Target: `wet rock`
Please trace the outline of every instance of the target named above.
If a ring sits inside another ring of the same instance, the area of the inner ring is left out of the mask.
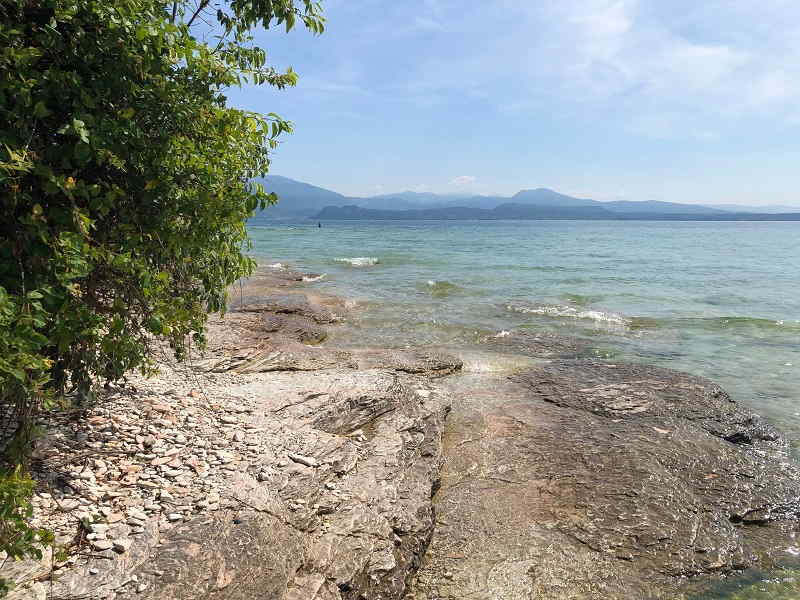
[[[431,600],[530,598],[544,599],[675,599],[681,578],[711,577],[752,566],[767,566],[789,547],[800,509],[800,470],[786,459],[778,433],[731,399],[718,386],[701,378],[644,365],[615,365],[586,361],[557,361],[504,381],[500,378],[470,387],[469,408],[462,408],[448,423],[445,469],[436,499],[438,525],[411,598]]]
[[[434,375],[440,376],[454,373],[462,368],[463,362],[457,357],[443,353],[418,350],[363,350],[354,352],[355,358],[360,369],[372,369],[377,368],[390,369],[408,373]]]
[[[314,320],[308,318],[289,315],[265,314],[262,319],[264,330],[271,333],[279,333],[291,339],[305,344],[314,345],[319,344],[326,340],[328,334],[325,329],[316,324]]]
[[[784,442],[778,430],[732,400],[722,388],[707,379],[648,365],[612,364],[589,361],[565,361],[552,364],[539,371],[516,378],[527,385],[537,398],[565,407],[574,408],[611,418],[643,420],[676,419],[694,424],[711,434],[735,444],[756,444],[771,447]]]
[[[268,295],[260,297],[252,303],[244,303],[235,307],[235,311],[244,312],[270,313],[296,315],[309,318],[319,324],[336,323],[340,318],[327,308],[311,303],[304,294],[281,294],[279,295]]]
[[[576,358],[585,355],[590,347],[588,341],[573,337],[545,332],[519,331],[504,331],[499,334],[483,339],[483,345],[490,349],[538,358]]]

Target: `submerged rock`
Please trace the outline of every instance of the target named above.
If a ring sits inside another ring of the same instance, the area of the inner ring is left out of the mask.
[[[679,598],[678,578],[721,574],[777,560],[791,542],[800,509],[800,470],[785,458],[783,441],[774,429],[731,400],[719,387],[704,379],[656,367],[606,364],[592,361],[556,361],[503,381],[499,378],[471,388],[475,398],[463,397],[471,408],[460,409],[447,426],[446,463],[437,497],[437,530],[415,587],[415,598],[431,600],[502,599]]]
[[[587,341],[578,338],[545,332],[519,331],[503,331],[498,334],[484,339],[483,345],[490,349],[519,354],[536,358],[574,358],[585,355],[589,346]]]

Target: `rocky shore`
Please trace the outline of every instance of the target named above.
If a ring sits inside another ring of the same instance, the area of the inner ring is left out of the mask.
[[[18,582],[10,597],[20,599],[186,599],[377,600],[690,598],[685,582],[712,581],[750,567],[782,564],[795,548],[800,504],[800,474],[780,434],[706,380],[660,368],[586,360],[588,342],[553,335],[512,332],[485,340],[481,351],[525,357],[531,365],[514,373],[464,372],[460,355],[429,349],[336,348],[333,331],[355,306],[344,300],[313,293],[313,277],[284,267],[266,268],[232,292],[230,313],[210,320],[208,351],[180,365],[164,354],[157,377],[132,376],[83,412],[47,420],[34,457],[36,523],[55,529],[63,554],[49,553],[43,561],[5,562],[0,575]]]

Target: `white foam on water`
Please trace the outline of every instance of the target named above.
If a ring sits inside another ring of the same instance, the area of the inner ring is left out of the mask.
[[[511,335],[511,332],[506,330],[502,330],[494,336],[492,337],[497,338],[502,338]]]
[[[267,265],[269,268],[278,269],[283,269],[287,268],[281,263],[280,262],[276,263]]]
[[[379,259],[374,257],[354,257],[350,258],[340,258],[334,259],[335,262],[339,262],[346,263],[354,267],[361,267],[372,266],[380,263]]]
[[[626,327],[630,324],[630,320],[618,314],[595,310],[581,310],[570,306],[558,305],[546,305],[530,306],[508,305],[507,308],[515,312],[538,315],[557,318],[563,318],[584,319]]]
[[[305,282],[315,282],[321,280],[326,277],[327,273],[323,273],[315,277],[313,276],[303,276],[302,281]]]

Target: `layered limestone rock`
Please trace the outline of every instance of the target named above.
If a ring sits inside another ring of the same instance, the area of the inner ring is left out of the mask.
[[[414,598],[431,600],[500,599],[680,598],[679,578],[728,573],[754,565],[770,566],[792,545],[800,503],[800,470],[786,458],[780,435],[708,380],[651,366],[611,364],[588,361],[556,361],[507,380],[471,382],[473,400],[459,408],[448,423],[442,486],[436,497],[437,529],[416,585]]]
[[[91,486],[86,488],[97,504],[65,504],[65,510],[90,515],[95,524],[75,523],[81,540],[72,559],[50,578],[45,564],[36,574],[16,577],[19,582],[39,578],[38,584],[19,588],[11,598],[35,598],[44,588],[51,599],[176,598],[336,600],[347,598],[401,598],[430,538],[433,526],[432,496],[438,482],[441,459],[441,434],[449,403],[430,388],[427,379],[383,370],[327,370],[308,374],[285,373],[257,374],[217,389],[213,379],[206,379],[205,399],[224,403],[221,388],[240,412],[206,424],[199,419],[189,425],[194,439],[218,440],[212,452],[217,468],[192,445],[176,450],[161,447],[155,458],[144,458],[143,464],[170,467],[164,476],[141,469],[125,469],[147,477],[120,485],[110,479],[90,468]],[[259,453],[237,452],[257,443]],[[209,479],[216,490],[209,506]],[[193,469],[166,464],[159,456]],[[233,434],[219,435],[220,425]],[[155,433],[153,447],[161,446]],[[128,486],[132,494],[119,493]]]
[[[136,568],[137,587],[148,586],[136,597],[189,599],[215,597],[244,600],[255,597],[282,599],[401,598],[433,530],[431,499],[441,460],[440,434],[447,406],[436,399],[423,400],[416,392],[419,382],[401,381],[387,372],[327,372],[308,382],[285,376],[249,382],[237,391],[263,396],[265,413],[254,424],[266,427],[277,443],[289,446],[287,467],[262,474],[263,483],[246,476],[231,482],[231,492],[239,507],[189,521],[172,531],[155,554]],[[308,393],[308,388],[329,390],[324,393]]]

